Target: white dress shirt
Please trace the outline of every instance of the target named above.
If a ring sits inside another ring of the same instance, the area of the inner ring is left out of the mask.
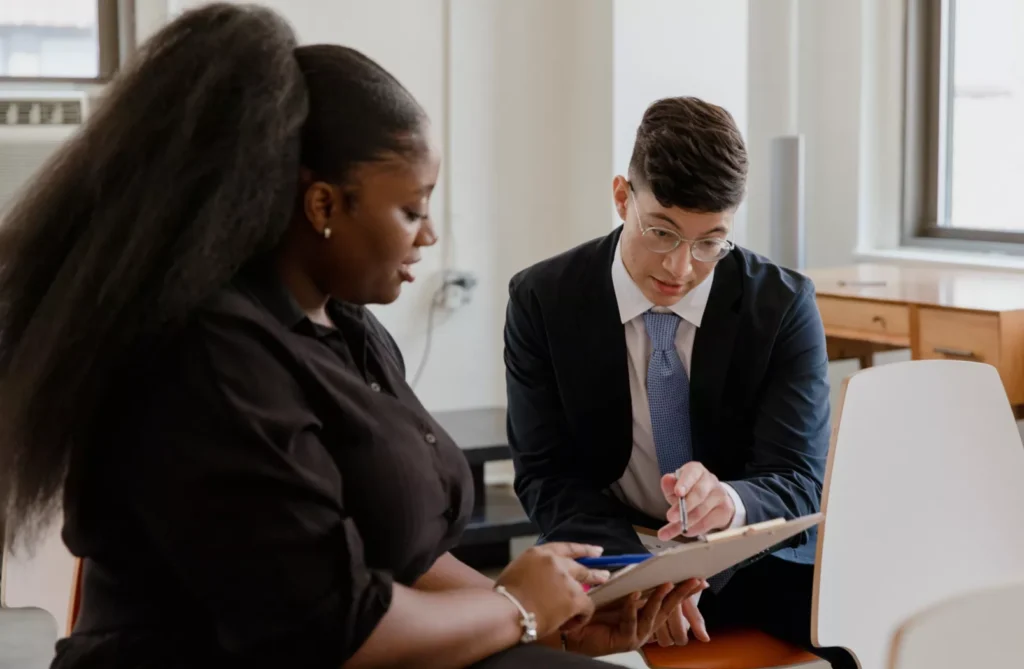
[[[626,342],[633,423],[633,446],[631,458],[623,475],[612,487],[613,492],[625,503],[655,518],[664,518],[669,506],[662,494],[660,483],[661,475],[656,453],[646,387],[646,375],[653,346],[646,332],[643,315],[647,310],[670,311],[682,318],[677,331],[675,344],[686,373],[690,373],[693,344],[696,331],[701,323],[713,282],[713,272],[675,304],[667,309],[657,308],[647,299],[629,275],[622,260],[620,243],[611,267],[612,282]],[[736,508],[731,527],[745,525],[745,508],[735,489],[725,484]]]

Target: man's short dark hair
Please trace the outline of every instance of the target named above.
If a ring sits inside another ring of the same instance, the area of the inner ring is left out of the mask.
[[[629,177],[637,186],[647,185],[663,207],[676,207],[695,212],[723,212],[735,209],[743,200],[748,167],[748,158],[745,144],[733,118],[725,109],[693,97],[676,97],[659,100],[648,107],[639,126],[629,168]]]

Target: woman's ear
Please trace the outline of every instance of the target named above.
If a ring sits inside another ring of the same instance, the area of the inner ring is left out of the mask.
[[[331,220],[337,215],[341,204],[337,190],[334,186],[321,181],[315,181],[306,187],[303,197],[303,210],[306,218],[317,235],[325,236],[325,231],[330,229]]]
[[[628,204],[628,200],[630,193],[630,188],[628,180],[624,176],[618,175],[613,179],[613,202],[617,213],[622,221],[627,221]]]

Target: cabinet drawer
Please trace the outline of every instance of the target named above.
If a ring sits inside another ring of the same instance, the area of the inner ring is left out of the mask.
[[[995,314],[982,314],[940,309],[922,308],[918,311],[919,325],[920,357],[924,359],[956,359],[982,362],[998,366],[1000,362],[1000,334],[999,316]]]
[[[910,320],[909,309],[906,305],[892,304],[866,300],[848,299],[822,296],[817,298],[817,303],[826,332],[829,336],[854,338],[896,345],[909,346]]]

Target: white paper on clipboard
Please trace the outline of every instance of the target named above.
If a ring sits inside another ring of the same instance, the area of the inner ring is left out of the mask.
[[[654,532],[645,532],[645,528],[636,527],[638,537],[645,548],[653,554],[655,554],[685,545],[683,542],[672,540],[664,541],[660,540]]]
[[[788,521],[779,519],[719,532],[707,535],[707,541],[691,542],[662,550],[647,560],[614,573],[605,584],[593,588],[588,592],[596,606],[602,606],[634,592],[643,592],[667,583],[679,583],[691,578],[708,578],[744,561],[820,523],[824,517],[820,512]]]

